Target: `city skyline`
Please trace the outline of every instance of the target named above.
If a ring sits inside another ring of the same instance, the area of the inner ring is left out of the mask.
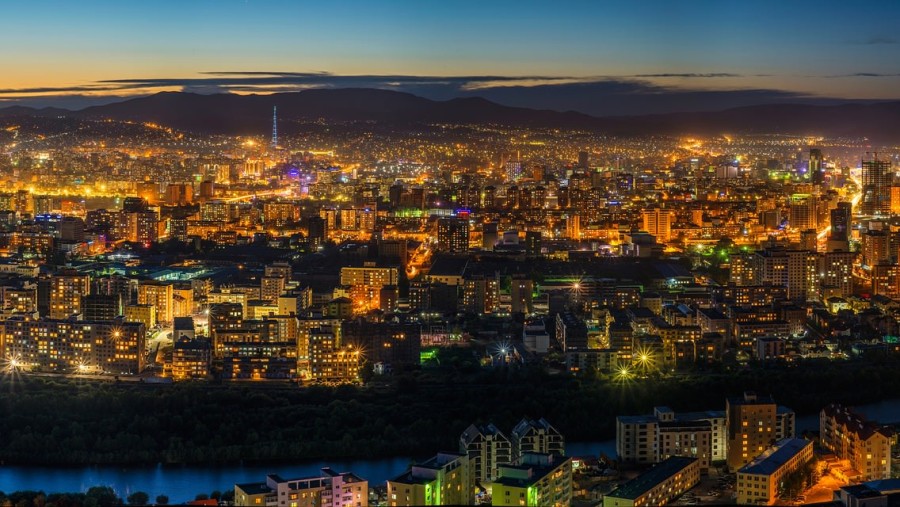
[[[693,96],[713,100],[712,108],[792,101],[857,100],[897,100],[899,43],[892,28],[900,18],[900,8],[890,2],[868,2],[862,7],[839,2],[800,2],[745,5],[737,2],[699,2],[676,7],[664,1],[646,4],[567,2],[563,5],[498,2],[483,5],[466,2],[423,7],[399,0],[375,5],[353,2],[325,5],[276,1],[191,2],[187,4],[157,2],[150,8],[99,0],[75,4],[53,1],[8,4],[0,28],[0,42],[15,49],[0,57],[2,67],[15,70],[0,79],[0,103],[75,107],[163,91],[266,93],[322,87],[367,87],[393,89],[437,99],[476,95],[509,105],[555,109],[573,109],[597,115],[666,112]],[[623,110],[608,104],[624,96],[671,96],[671,101]],[[688,109],[699,107],[703,100],[687,101]]]

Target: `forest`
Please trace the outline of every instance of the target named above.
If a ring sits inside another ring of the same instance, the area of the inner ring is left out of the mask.
[[[111,464],[115,465],[262,462],[293,462],[302,460],[401,456],[422,457],[441,450],[455,450],[459,435],[470,423],[491,421],[507,432],[521,417],[546,417],[570,441],[596,441],[615,437],[615,415],[649,413],[655,405],[667,405],[678,411],[724,409],[724,399],[747,390],[773,395],[778,403],[791,407],[800,415],[816,412],[829,403],[861,404],[900,397],[900,359],[887,357],[863,361],[811,361],[732,371],[704,372],[659,378],[611,379],[582,379],[548,374],[539,367],[503,368],[480,370],[446,361],[442,372],[404,372],[389,381],[367,386],[301,387],[294,385],[189,383],[169,385],[118,384],[29,377],[5,378],[0,385],[0,464],[62,465]]]

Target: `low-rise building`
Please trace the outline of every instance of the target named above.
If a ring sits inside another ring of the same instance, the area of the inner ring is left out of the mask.
[[[560,507],[567,507],[571,502],[573,493],[572,478],[572,459],[556,455],[525,453],[515,463],[499,466],[499,475],[492,485],[491,506]]]
[[[368,482],[352,473],[339,473],[327,468],[322,468],[322,475],[295,479],[284,479],[277,475],[268,475],[265,482],[260,482],[235,485],[234,506],[239,507],[363,507],[368,505]]]
[[[896,503],[896,499],[900,498],[900,479],[884,479],[846,486],[843,487],[834,492],[834,501],[846,507],[887,507]]]
[[[409,470],[394,479],[387,481],[387,489],[388,503],[389,507],[447,505],[471,505],[474,501],[474,489],[470,478],[471,468],[471,460],[467,454],[439,453],[423,463],[412,465]]]
[[[670,457],[637,477],[620,486],[608,494],[604,496],[603,507],[630,507],[663,506],[673,501],[699,483],[700,477],[699,461],[695,458],[683,457]]]
[[[736,487],[738,504],[772,505],[777,500],[780,486],[784,478],[790,474],[800,469],[813,459],[813,445],[811,441],[794,438],[788,438],[780,441],[750,462],[740,468],[737,472],[737,482]]]

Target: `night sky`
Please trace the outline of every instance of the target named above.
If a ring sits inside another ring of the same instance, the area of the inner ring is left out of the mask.
[[[91,0],[32,0],[2,2],[0,15],[0,102],[76,107],[120,97],[170,90],[246,93],[301,90],[305,88],[361,86],[396,89],[438,99],[474,94],[512,105],[579,110],[594,114],[627,114],[675,110],[708,109],[767,102],[826,102],[830,99],[900,99],[900,2],[894,1],[598,1],[382,1],[330,2],[299,0],[157,0],[152,2]]]

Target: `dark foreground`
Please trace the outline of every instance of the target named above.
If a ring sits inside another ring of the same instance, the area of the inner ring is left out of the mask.
[[[0,464],[65,465],[268,462],[423,455],[454,447],[459,435],[469,423],[492,420],[500,427],[512,427],[522,416],[546,417],[571,441],[605,440],[614,436],[616,415],[648,413],[654,405],[667,405],[677,410],[724,409],[724,398],[748,390],[773,394],[779,403],[793,408],[799,415],[814,413],[831,401],[854,405],[900,397],[900,358],[890,357],[865,361],[814,361],[733,371],[699,372],[676,376],[636,379],[625,382],[609,379],[579,379],[551,376],[536,368],[405,373],[390,382],[373,387],[298,387],[290,385],[220,385],[201,383],[166,385],[115,384],[21,376],[2,379],[0,392]]]

